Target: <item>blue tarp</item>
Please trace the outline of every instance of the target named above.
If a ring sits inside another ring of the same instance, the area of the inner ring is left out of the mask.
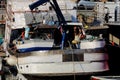
[[[33,47],[31,48],[26,48],[18,49],[19,53],[24,53],[34,51],[40,51],[43,50],[41,51],[46,50],[51,50],[53,48],[51,47]]]

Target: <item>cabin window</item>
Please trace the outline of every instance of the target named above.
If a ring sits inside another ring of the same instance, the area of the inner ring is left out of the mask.
[[[29,33],[29,39],[39,39],[43,40],[52,39],[54,38],[53,35],[55,28],[45,28],[47,29],[43,28],[39,28],[35,30],[35,27],[31,27]],[[19,38],[20,38],[20,36],[22,33],[23,29],[14,29],[13,31],[12,29],[11,36],[11,41],[9,42],[11,42]]]
[[[6,7],[6,5],[7,1],[5,0],[0,0],[0,9],[5,9]]]
[[[53,39],[53,34],[55,29],[53,28],[41,28],[39,27],[35,29],[35,27],[31,27],[30,29],[29,36],[30,39],[40,39],[44,40],[49,39]]]

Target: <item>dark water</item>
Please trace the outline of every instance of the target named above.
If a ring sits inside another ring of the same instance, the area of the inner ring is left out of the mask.
[[[7,78],[3,78],[0,80],[27,80],[25,79],[30,80],[90,80],[91,76],[92,75],[79,75],[65,76],[53,76],[55,77],[51,76],[40,76],[42,77],[38,76],[40,77],[35,76],[25,75],[25,78],[19,77],[19,78],[14,76],[14,77],[10,75],[8,76],[5,77]]]
[[[90,77],[90,75],[85,76],[87,75],[78,75],[74,76],[75,75],[71,76],[62,76],[48,77],[34,77],[32,76],[27,79],[30,80],[34,80],[32,79],[37,80],[90,80],[91,75]]]
[[[119,45],[115,45],[115,46],[110,45],[107,47],[108,51],[108,55],[109,59],[108,61],[109,65],[109,70],[110,68],[108,75],[120,75],[120,62],[119,64],[120,58],[120,42]],[[111,34],[117,38],[120,39],[120,26],[118,25],[119,26],[113,25],[109,25],[108,24],[109,28],[108,34]]]
[[[119,64],[120,58],[120,47],[118,46],[109,46],[108,49],[108,54],[109,58],[108,63],[109,63],[109,67],[110,71],[109,69],[109,75],[120,75],[120,62]]]
[[[109,72],[102,72],[104,73],[90,75],[79,75],[65,76],[56,76],[52,77],[54,76],[51,76],[47,77],[49,76],[45,77],[41,76],[42,77],[33,76],[29,76],[25,75],[25,78],[28,78],[26,79],[28,80],[91,80],[91,76],[107,76]],[[25,79],[23,78],[16,78],[16,79],[12,77],[10,78],[6,78],[8,79],[2,78],[2,80],[27,80]]]

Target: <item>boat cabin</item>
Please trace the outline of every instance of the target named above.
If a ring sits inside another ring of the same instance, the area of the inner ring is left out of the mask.
[[[75,37],[74,31],[74,27],[79,27],[77,28],[81,29],[83,28],[82,23],[67,23],[67,25],[61,26],[58,27],[54,25],[53,27],[53,25],[51,26],[44,24],[34,25],[30,25],[27,27],[20,29],[16,29],[12,30],[10,41],[10,43],[16,44],[17,48],[18,50],[19,48],[19,52],[35,51],[38,50],[44,50],[59,49],[65,49],[69,47],[70,48]],[[25,28],[28,28],[29,26],[29,30]],[[26,33],[27,34],[27,38],[26,35]],[[28,35],[27,33],[28,32]]]

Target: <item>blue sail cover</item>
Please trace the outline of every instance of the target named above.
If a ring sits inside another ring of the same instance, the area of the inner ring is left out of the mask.
[[[50,50],[53,48],[51,47],[33,47],[29,48],[26,48],[18,49],[19,53],[23,53],[35,51],[39,51]]]

